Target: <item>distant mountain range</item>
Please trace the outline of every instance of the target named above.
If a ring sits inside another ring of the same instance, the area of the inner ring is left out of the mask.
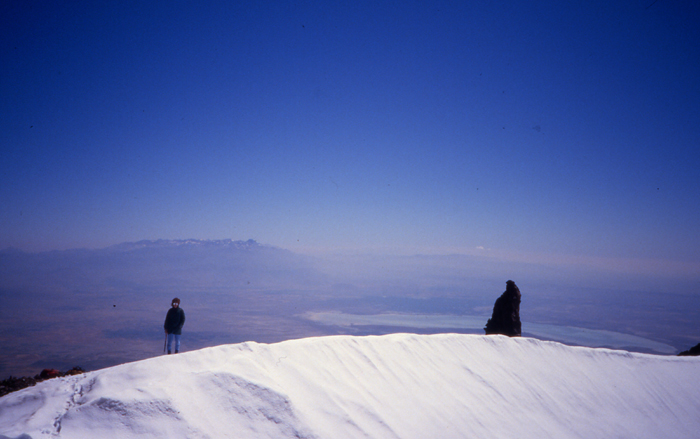
[[[269,248],[274,248],[276,247],[263,245],[252,239],[246,241],[229,239],[215,240],[181,239],[170,240],[162,239],[156,240],[143,240],[135,242],[126,242],[99,249],[92,249],[94,250],[80,248],[65,250],[56,250],[34,253],[27,252],[11,247],[0,250],[0,256],[5,255],[30,254],[55,254],[95,252],[132,251],[143,249],[165,248],[186,247],[192,248],[196,247],[223,248],[244,249],[249,250],[262,247]]]
[[[242,288],[291,288],[298,284],[313,285],[319,282],[322,277],[313,267],[313,259],[279,248],[260,244],[253,240],[149,240],[122,243],[101,249],[79,249],[33,253],[28,253],[13,249],[0,250],[0,288],[8,289],[35,290],[57,289],[66,290],[113,290],[165,289],[172,291],[193,289]]]
[[[195,239],[177,240],[166,240],[161,239],[157,240],[144,240],[136,242],[127,242],[107,247],[106,250],[131,251],[147,248],[161,248],[186,247],[230,248],[250,250],[262,247],[275,248],[270,246],[264,246],[251,239],[246,241],[229,239],[219,240],[199,240]]]

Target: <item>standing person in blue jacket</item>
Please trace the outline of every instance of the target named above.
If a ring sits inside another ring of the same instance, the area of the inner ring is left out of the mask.
[[[164,324],[165,333],[167,334],[167,353],[171,355],[171,348],[172,340],[175,339],[175,353],[179,353],[180,345],[181,331],[185,321],[185,312],[179,307],[180,303],[180,299],[175,297],[172,301],[172,308],[168,310]]]

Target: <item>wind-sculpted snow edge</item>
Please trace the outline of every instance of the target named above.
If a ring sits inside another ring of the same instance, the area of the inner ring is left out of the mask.
[[[24,434],[34,438],[50,436],[69,438],[98,437],[192,438],[196,437],[277,438],[418,438],[509,437],[515,434],[522,438],[627,437],[693,437],[700,427],[697,375],[700,370],[699,358],[658,356],[606,349],[575,347],[528,338],[450,334],[430,335],[394,334],[385,336],[339,336],[298,339],[274,344],[246,343],[219,346],[173,356],[158,357],[75,376],[48,381],[0,399],[0,435],[14,439]]]

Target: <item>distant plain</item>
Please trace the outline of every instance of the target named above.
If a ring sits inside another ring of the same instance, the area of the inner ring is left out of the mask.
[[[179,296],[187,317],[182,339],[183,352],[223,344],[251,341],[270,343],[297,338],[342,334],[367,335],[400,332],[427,333],[450,332],[484,334],[477,323],[485,324],[496,298],[504,291],[505,281],[512,277],[522,291],[521,317],[525,335],[577,344],[616,348],[658,354],[674,354],[698,343],[697,323],[700,319],[700,298],[691,294],[615,289],[547,281],[528,274],[527,267],[502,267],[490,270],[477,264],[470,269],[469,258],[454,256],[448,265],[439,257],[386,257],[377,265],[376,257],[356,258],[364,264],[338,263],[343,258],[308,257],[250,241],[202,242],[151,241],[96,250],[64,251],[32,254],[8,250],[1,252],[0,317],[0,377],[34,375],[46,368],[65,370],[75,366],[93,370],[163,354],[164,335],[162,324],[171,299]],[[571,333],[571,327],[586,330],[592,335],[587,341]],[[366,320],[350,322],[351,316],[368,316]],[[386,316],[406,316],[394,322]],[[624,339],[639,341],[625,347]],[[497,270],[512,271],[513,277]]]

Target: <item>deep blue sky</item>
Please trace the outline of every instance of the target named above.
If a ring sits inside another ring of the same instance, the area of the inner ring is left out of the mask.
[[[631,263],[641,270],[668,270],[696,277],[700,272],[700,2],[679,0],[573,2],[283,2],[55,2],[5,1],[0,6],[0,248],[12,246],[29,251],[101,246],[144,239],[249,239],[298,251],[379,251],[401,253],[488,253],[517,259],[586,261],[604,266]]]

